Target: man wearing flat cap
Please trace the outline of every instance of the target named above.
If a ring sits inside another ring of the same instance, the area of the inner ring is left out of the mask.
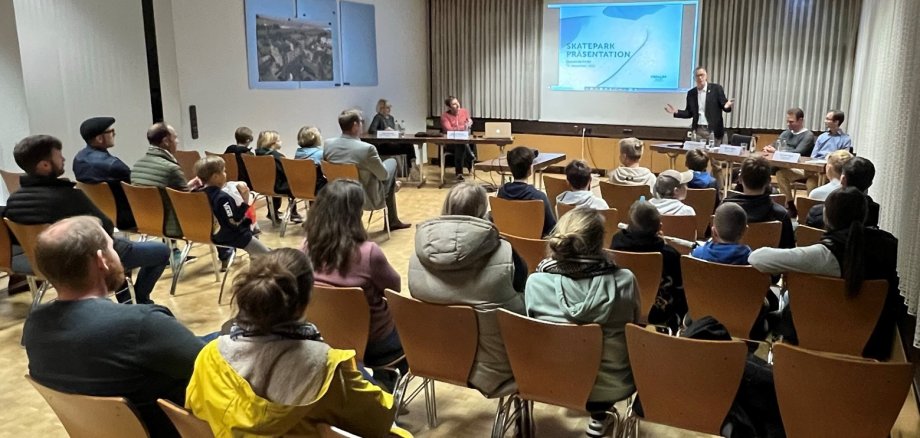
[[[105,182],[110,186],[115,199],[117,211],[116,225],[120,229],[132,229],[136,227],[133,215],[120,183],[125,182],[130,182],[130,168],[118,158],[109,153],[108,149],[114,147],[115,133],[114,124],[116,120],[112,117],[95,117],[85,120],[80,127],[81,136],[86,142],[86,147],[79,151],[74,158],[73,169],[77,181],[90,184]]]

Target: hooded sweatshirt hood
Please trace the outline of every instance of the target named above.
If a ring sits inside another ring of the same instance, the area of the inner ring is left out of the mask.
[[[620,166],[610,172],[609,176],[611,182],[626,185],[646,185],[650,187],[651,192],[654,188],[656,177],[648,168],[640,167],[628,167]]]
[[[569,191],[563,192],[557,196],[556,201],[557,204],[563,204],[572,205],[576,208],[581,207],[587,207],[595,209],[608,209],[609,205],[601,198],[594,196],[592,192],[587,190],[580,190],[576,191]]]
[[[422,223],[417,226],[415,245],[415,251],[421,264],[430,270],[443,271],[464,270],[476,263],[483,263],[486,257],[497,249],[500,243],[498,231],[492,223],[484,219],[468,216],[443,216]]]
[[[661,215],[669,215],[684,216],[695,215],[693,208],[676,199],[654,198],[649,200],[658,210]]]
[[[718,243],[713,240],[709,240],[702,246],[696,248],[692,251],[691,255],[696,258],[712,262],[725,264],[738,265],[748,265],[748,257],[751,252],[751,248],[747,245],[735,243]]]

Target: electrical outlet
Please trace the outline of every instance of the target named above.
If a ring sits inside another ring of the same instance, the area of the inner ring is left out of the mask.
[[[592,132],[592,128],[590,127],[584,127],[585,134],[591,134]]]

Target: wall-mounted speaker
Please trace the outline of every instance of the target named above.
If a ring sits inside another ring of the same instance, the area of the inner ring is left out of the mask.
[[[197,109],[195,105],[189,105],[189,114],[191,137],[193,139],[198,139],[199,137],[197,115]]]

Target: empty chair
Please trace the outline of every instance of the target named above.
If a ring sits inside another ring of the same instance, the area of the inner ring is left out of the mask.
[[[198,151],[191,150],[176,150],[173,154],[187,180],[190,180],[196,177],[194,170],[195,163],[201,158]]]
[[[121,184],[133,213],[137,228],[137,232],[148,236],[161,237],[165,237],[164,227],[165,217],[165,213],[162,196],[158,187],[148,186],[139,186],[122,182]]]
[[[833,437],[837,438],[888,437],[910,388],[913,371],[912,364],[901,362],[881,363],[867,360],[817,352],[783,344],[775,344],[773,352],[774,384],[785,431],[788,437]]]
[[[281,162],[286,174],[291,192],[291,196],[296,208],[296,202],[300,200],[304,201],[308,215],[310,205],[315,199],[317,172],[317,168],[315,164],[312,160],[302,160],[282,158]],[[284,237],[287,221],[283,221],[279,236]]]
[[[858,294],[851,297],[847,294],[844,279],[798,273],[787,273],[786,278],[786,285],[789,291],[790,304],[799,344],[802,348],[859,356],[861,355],[881,316],[888,288],[887,280],[865,280]]]
[[[168,400],[162,399],[157,399],[158,404],[176,428],[182,438],[210,438],[214,436],[208,423],[194,416],[188,411],[182,407]]]
[[[631,186],[612,183],[605,181],[600,181],[599,185],[602,197],[612,209],[614,208],[621,212],[628,212],[632,204],[643,196],[650,199],[651,195],[648,185],[643,185]]]
[[[0,169],[0,176],[2,176],[3,181],[6,186],[8,194],[11,194],[19,190],[20,186],[20,177],[26,173],[11,172]]]
[[[528,274],[535,272],[537,266],[547,255],[547,241],[544,239],[531,239],[512,235],[505,233],[500,233],[504,239],[508,240],[515,252],[523,259],[527,266]]]
[[[819,243],[824,234],[825,230],[815,228],[801,224],[796,227],[795,236],[797,247],[807,246]]]
[[[686,216],[660,215],[661,225],[661,230],[664,236],[674,237],[692,242],[696,240],[697,236],[697,220],[696,216]]]
[[[650,309],[655,302],[662,279],[663,261],[663,255],[659,252],[642,253],[614,250],[605,250],[614,257],[614,262],[621,268],[629,269],[636,276],[640,297],[640,315],[639,320],[642,324],[647,322]]]
[[[631,366],[638,394],[641,399],[644,417],[648,421],[711,434],[719,434],[723,423],[740,385],[746,361],[747,347],[743,341],[709,341],[669,336],[631,324],[626,325],[626,337]]]
[[[544,188],[552,210],[557,213],[557,218],[563,215],[563,211],[557,211],[557,207],[556,198],[562,193],[570,189],[570,186],[565,178],[558,178],[544,174],[542,177]]]
[[[688,188],[686,198],[682,201],[693,208],[696,213],[697,231],[697,236],[704,236],[711,222],[711,218],[716,206],[716,189],[712,188],[700,189],[696,189]]]
[[[740,146],[744,143],[745,144],[752,145],[755,140],[755,136],[751,136],[734,133],[731,137],[730,141],[730,145]]]
[[[324,337],[325,342],[334,348],[355,350],[357,360],[363,362],[369,334],[370,320],[370,310],[362,289],[357,287],[343,288],[315,284],[306,315],[307,320],[316,325]]]
[[[795,198],[795,206],[798,213],[798,220],[800,223],[804,223],[807,216],[812,207],[819,205],[824,203],[824,201],[812,199],[806,196],[799,196]]]
[[[710,262],[682,255],[681,260],[682,277],[690,315],[695,319],[710,315],[723,324],[733,337],[748,338],[763,305],[765,296],[768,292],[771,281],[769,274],[765,274],[748,265],[729,265]]]
[[[76,187],[85,193],[95,206],[107,216],[113,223],[117,223],[117,209],[114,196],[108,184],[104,182],[92,184],[88,183],[77,182]]]
[[[746,232],[743,235],[740,243],[748,245],[753,250],[764,247],[779,248],[782,229],[782,223],[779,221],[768,221],[770,222],[748,223]]]
[[[54,390],[34,381],[28,376],[24,376],[42,396],[55,413],[71,438],[143,438],[149,436],[147,429],[130,403],[124,397],[100,397],[65,393]]]
[[[493,221],[501,233],[532,239],[538,239],[542,237],[545,207],[543,201],[537,200],[508,200],[496,197],[490,197],[489,202]]]

